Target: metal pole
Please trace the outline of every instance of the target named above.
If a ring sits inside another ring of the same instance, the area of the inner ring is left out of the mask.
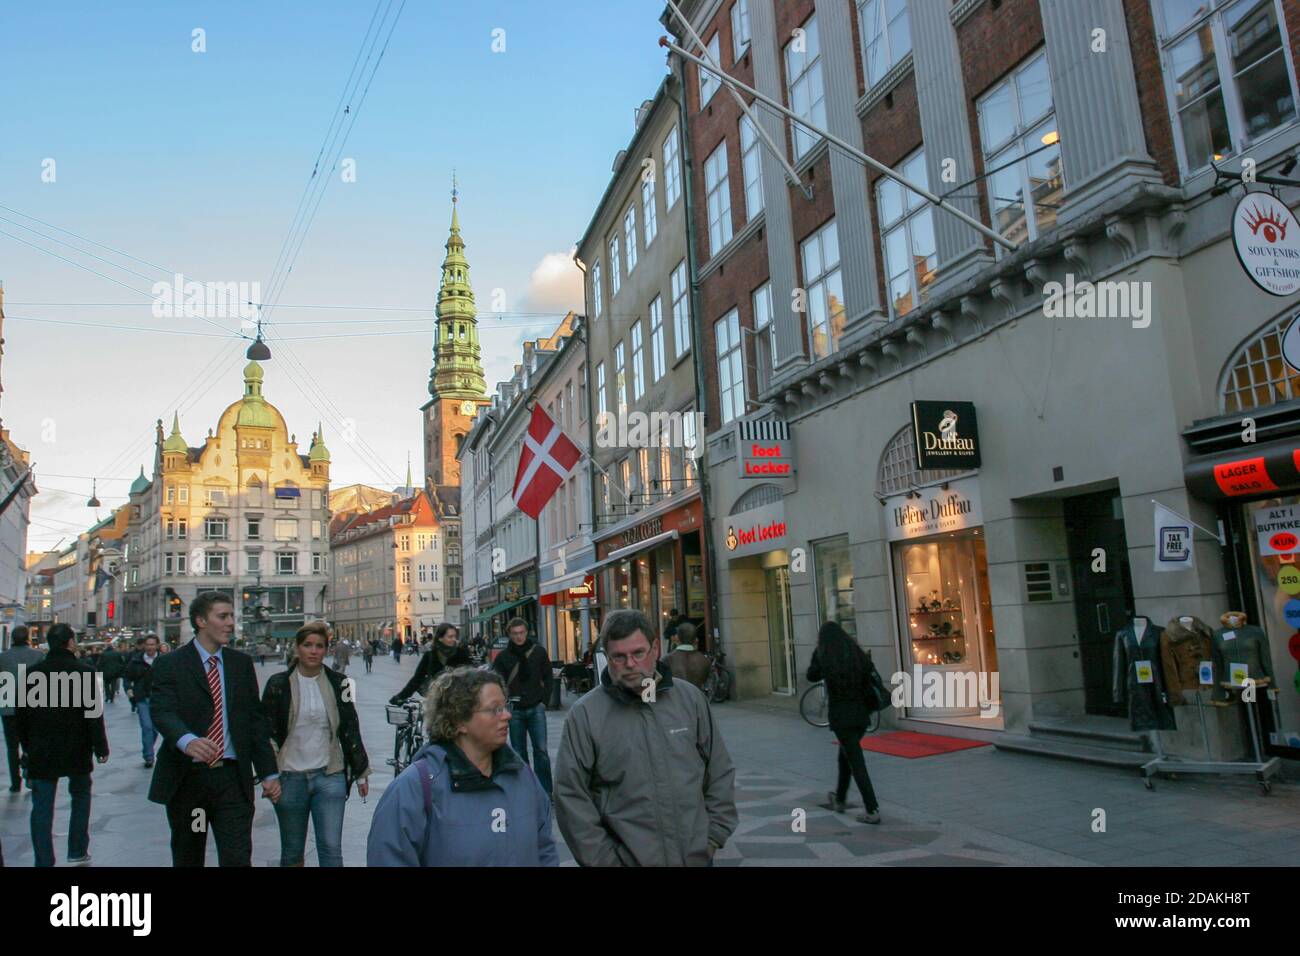
[[[831,133],[813,125],[778,102],[739,81],[726,77],[732,84],[819,136],[826,138],[829,142],[938,207],[948,212],[982,234],[1010,251],[1017,251],[1017,245],[928,190],[908,180],[862,151]],[[665,37],[661,37],[659,44],[717,75],[724,76],[707,61],[688,52]]]
[[[806,198],[811,199],[811,187],[803,182],[786,157],[784,151],[774,143],[749,106],[740,95],[733,80],[726,74],[721,71],[720,64],[713,61],[703,40],[684,15],[674,0],[667,0],[668,5],[674,12],[693,40],[707,56],[711,70],[718,75],[746,116],[751,122],[757,134],[769,151],[782,164],[788,180],[802,192]],[[684,97],[686,87],[683,74],[682,92]]]

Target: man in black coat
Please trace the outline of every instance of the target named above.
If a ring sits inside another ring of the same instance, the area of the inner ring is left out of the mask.
[[[402,689],[389,700],[395,706],[415,694],[425,695],[432,681],[445,669],[472,665],[472,660],[467,650],[459,644],[457,627],[449,623],[443,623],[438,626],[433,646],[419,661],[414,675]]]
[[[47,637],[49,649],[45,659],[28,670],[28,695],[25,706],[18,706],[16,716],[19,736],[25,755],[28,781],[33,797],[30,826],[35,862],[38,867],[54,867],[53,824],[54,806],[59,778],[68,777],[71,800],[67,862],[84,863],[89,861],[92,756],[102,763],[108,760],[109,749],[103,717],[103,706],[94,670],[77,660],[73,651],[75,635],[67,624],[52,625]],[[44,699],[36,702],[31,695],[36,686],[44,686]]]
[[[103,675],[104,691],[108,703],[113,703],[116,695],[118,683],[125,669],[126,660],[111,642],[109,643],[100,655],[96,665],[96,670]]]
[[[220,866],[251,866],[251,833],[254,815],[254,776],[260,778],[264,796],[275,802],[280,796],[276,758],[270,742],[270,727],[262,707],[253,659],[227,646],[233,635],[235,622],[232,600],[222,593],[209,591],[196,596],[188,612],[197,637],[176,652],[162,656],[153,666],[151,704],[153,722],[164,739],[149,792],[149,800],[166,805],[174,866],[204,866],[207,831],[214,832]]]
[[[530,763],[548,796],[552,793],[552,774],[548,751],[545,701],[549,698],[550,687],[554,678],[548,653],[529,636],[527,622],[517,616],[506,625],[510,643],[494,660],[493,666],[505,679],[507,696],[512,708],[509,730],[510,747],[522,758]],[[529,761],[526,743],[531,738],[532,754]]]

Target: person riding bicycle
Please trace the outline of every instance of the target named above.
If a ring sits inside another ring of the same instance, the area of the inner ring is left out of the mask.
[[[711,663],[708,656],[697,649],[695,642],[696,630],[694,625],[686,621],[682,621],[677,626],[676,635],[676,645],[666,657],[665,662],[675,678],[683,679],[702,689],[710,673]]]
[[[444,669],[473,665],[467,649],[458,643],[459,631],[453,624],[445,622],[438,625],[435,633],[434,648],[421,658],[413,676],[403,688],[389,700],[391,704],[396,705],[416,694],[423,696],[430,684]]]

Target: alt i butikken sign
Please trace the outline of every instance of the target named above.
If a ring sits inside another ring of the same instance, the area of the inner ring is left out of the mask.
[[[1269,294],[1280,297],[1293,295],[1300,290],[1300,225],[1288,206],[1269,192],[1248,193],[1238,202],[1233,215],[1233,233],[1234,249],[1243,268],[1254,283]]]

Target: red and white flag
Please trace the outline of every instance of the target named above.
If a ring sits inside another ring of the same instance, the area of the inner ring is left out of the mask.
[[[546,413],[538,403],[533,409],[530,425],[526,434],[513,490],[513,500],[521,511],[536,519],[546,504],[582,457],[581,451]]]

